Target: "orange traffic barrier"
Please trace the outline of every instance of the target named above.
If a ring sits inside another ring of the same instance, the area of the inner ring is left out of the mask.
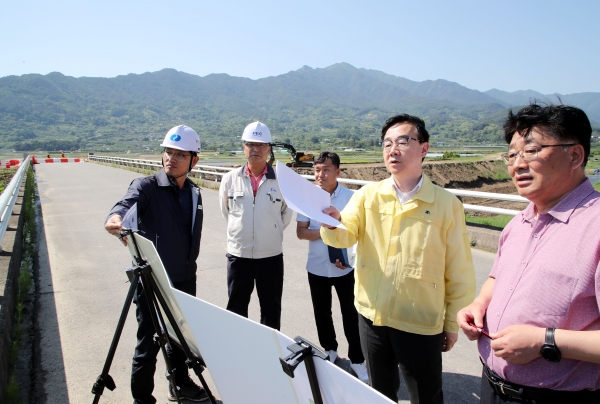
[[[60,162],[63,163],[67,163],[69,161],[68,158],[60,158]]]
[[[11,167],[10,162],[11,161],[7,161],[5,165],[6,168],[10,168]]]
[[[54,159],[50,158],[45,159],[45,162],[48,163],[53,163],[54,161]]]

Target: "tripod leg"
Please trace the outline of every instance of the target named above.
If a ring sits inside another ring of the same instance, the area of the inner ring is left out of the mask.
[[[176,334],[176,335],[187,358],[188,358],[186,362],[189,368],[192,368],[198,377],[210,400],[211,404],[216,404],[216,400],[212,394],[202,374],[202,372],[206,366],[202,358],[197,358],[191,351],[181,331],[177,322],[173,316],[164,298],[160,292],[152,276],[147,275],[147,279],[152,286],[155,296],[158,300],[166,315],[168,320]]]
[[[165,375],[174,393],[178,403],[180,403],[178,388],[176,384],[174,370],[170,362],[166,349],[166,345],[168,342],[168,336],[163,322],[159,321],[160,312],[156,298],[156,293],[155,284],[148,281],[152,278],[146,274],[142,274],[142,285],[145,291],[148,305],[155,331],[157,340],[164,358],[167,370]]]
[[[138,282],[139,276],[138,274],[134,274],[118,323],[101,375],[97,379],[92,388],[92,393],[95,395],[93,404],[98,404],[100,397],[103,393],[105,387],[112,391],[116,388],[116,386],[112,378],[108,373],[112,364],[116,350],[127,316],[129,309],[131,305],[136,287]]]
[[[306,357],[304,361],[306,368],[310,386],[313,396],[314,404],[323,404],[323,401],[315,368],[312,354]]]
[[[192,368],[199,379],[201,384],[207,393],[208,396],[211,403],[212,404],[216,404],[216,399],[215,399],[204,378],[202,375],[202,370],[203,372],[201,365],[197,362],[196,361],[196,365],[191,366],[193,365],[188,364],[188,366]],[[190,361],[190,359],[187,360]]]

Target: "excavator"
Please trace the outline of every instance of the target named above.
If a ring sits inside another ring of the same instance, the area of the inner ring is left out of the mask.
[[[283,148],[289,151],[292,158],[292,162],[285,163],[289,167],[312,167],[314,160],[314,154],[306,154],[303,152],[297,152],[291,144],[287,143],[283,143],[273,142],[275,143],[270,143],[271,147],[271,152],[269,162],[270,166],[274,163],[275,159],[273,151],[273,147],[277,147]]]

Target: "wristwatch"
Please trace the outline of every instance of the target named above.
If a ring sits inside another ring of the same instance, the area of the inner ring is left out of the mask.
[[[545,335],[545,343],[542,347],[540,351],[541,356],[545,359],[550,362],[559,362],[561,359],[561,353],[559,349],[555,343],[555,328],[547,328]]]

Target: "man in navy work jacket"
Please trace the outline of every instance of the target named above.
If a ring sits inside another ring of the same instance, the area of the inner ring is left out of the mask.
[[[248,317],[248,307],[255,282],[261,309],[260,323],[278,330],[280,326],[284,265],[282,250],[283,232],[291,221],[293,212],[288,208],[281,194],[274,170],[267,162],[270,151],[271,134],[267,126],[258,121],[246,126],[242,136],[247,163],[240,168],[231,171],[224,176],[219,191],[221,212],[227,221],[227,278],[229,299],[226,309],[242,316]]]
[[[111,234],[118,236],[122,228],[122,218],[133,205],[137,203],[139,234],[153,242],[173,285],[177,289],[194,296],[196,292],[196,262],[199,252],[203,217],[202,202],[199,188],[186,176],[197,163],[200,149],[200,140],[198,134],[192,129],[184,125],[180,125],[169,130],[161,146],[165,147],[162,158],[163,169],[155,174],[134,180],[131,184],[124,198],[111,209],[104,227]],[[152,339],[155,332],[143,287],[140,282],[135,292],[136,315],[138,323],[137,342],[133,359],[131,385],[134,404],[155,404],[156,400],[153,395],[156,358],[160,348]],[[167,350],[170,362],[175,371],[175,382],[179,389],[179,398],[194,401],[203,401],[208,399],[207,393],[190,379],[183,351],[176,347]],[[168,397],[169,401],[176,401],[175,395],[169,384]]]

